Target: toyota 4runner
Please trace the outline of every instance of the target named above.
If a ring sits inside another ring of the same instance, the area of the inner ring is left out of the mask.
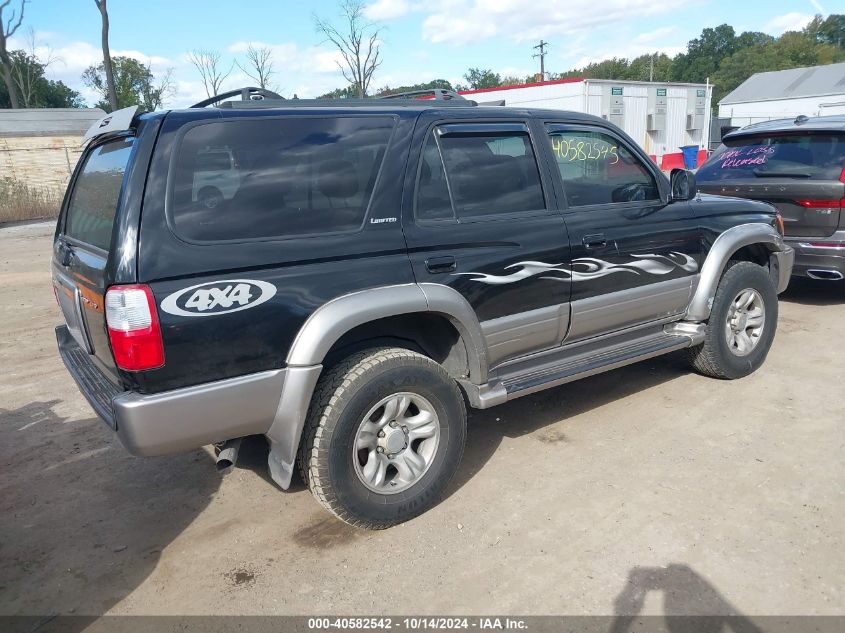
[[[783,241],[783,222],[772,205],[748,200],[696,194],[694,175],[677,169],[668,180],[626,134],[601,118],[569,112],[479,106],[444,91],[382,100],[285,100],[256,89],[244,89],[241,100],[222,101],[234,92],[185,110],[140,114],[130,107],[98,121],[68,187],[56,229],[52,265],[53,284],[66,323],[56,330],[61,357],[90,404],[134,455],[163,455],[216,444],[222,463],[233,464],[240,437],[263,434],[269,442],[269,471],[280,488],[288,489],[295,467],[321,505],[352,525],[380,529],[416,516],[435,504],[458,466],[465,439],[466,405],[481,409],[657,355],[684,349],[698,372],[727,380],[746,376],[762,365],[776,332],[778,300],[792,272],[793,252]],[[237,172],[209,205],[208,157],[222,155]]]

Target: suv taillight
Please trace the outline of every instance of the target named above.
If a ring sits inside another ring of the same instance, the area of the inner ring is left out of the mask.
[[[165,362],[162,338],[154,297],[149,287],[144,285],[126,285],[109,287],[105,299],[105,311],[109,337],[116,364],[119,368],[130,371],[146,370],[161,367]]]

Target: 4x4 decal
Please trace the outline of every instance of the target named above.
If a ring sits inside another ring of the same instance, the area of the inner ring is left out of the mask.
[[[453,273],[455,275],[475,276],[471,280],[493,285],[509,284],[540,275],[540,279],[582,281],[617,273],[629,273],[638,275],[644,272],[657,275],[665,275],[679,268],[690,273],[698,272],[698,264],[691,256],[677,252],[672,252],[668,255],[648,254],[631,254],[637,260],[624,264],[615,264],[595,258],[580,258],[573,260],[570,267],[559,264],[552,264],[534,261],[521,261],[508,266],[504,270],[519,269],[509,275],[494,275],[477,272]],[[559,273],[563,276],[556,276],[548,273]]]
[[[163,311],[173,315],[194,317],[226,314],[251,308],[266,302],[276,294],[277,288],[268,282],[244,279],[208,282],[188,287],[171,294],[164,298],[160,305]]]

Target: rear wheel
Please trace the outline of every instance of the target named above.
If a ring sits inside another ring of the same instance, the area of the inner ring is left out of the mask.
[[[734,379],[743,377],[755,371],[764,361],[773,341],[777,325],[778,305],[776,290],[767,271],[761,266],[748,262],[731,262],[723,275],[716,292],[710,316],[706,326],[705,343],[688,351],[690,360],[694,368],[702,374],[723,379]]]
[[[437,502],[457,468],[463,451],[466,432],[466,413],[463,398],[455,382],[441,366],[421,354],[400,348],[380,348],[356,353],[343,360],[324,375],[317,386],[300,448],[299,463],[303,478],[318,501],[342,520],[359,527],[381,529],[410,519],[424,512]]]

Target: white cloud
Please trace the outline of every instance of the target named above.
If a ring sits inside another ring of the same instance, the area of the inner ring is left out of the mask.
[[[677,30],[673,25],[668,27],[658,28],[652,31],[640,34],[635,38],[635,42],[641,43],[645,43],[659,41]]]
[[[365,6],[364,11],[367,18],[374,21],[383,20],[389,20],[401,17],[411,12],[414,8],[411,3],[406,0],[378,0]]]
[[[516,41],[522,41],[563,34],[570,34],[616,22],[623,23],[637,17],[650,16],[667,12],[667,5],[650,0],[537,0],[527,3],[522,0],[440,0],[437,8],[428,10],[430,14],[423,22],[423,37],[434,43],[464,44],[494,37],[503,37]],[[677,0],[670,8],[674,12],[694,0]]]
[[[763,28],[765,32],[776,35],[779,35],[787,31],[797,31],[803,28],[813,19],[813,15],[796,12],[791,12],[786,14],[776,17],[769,21]]]

